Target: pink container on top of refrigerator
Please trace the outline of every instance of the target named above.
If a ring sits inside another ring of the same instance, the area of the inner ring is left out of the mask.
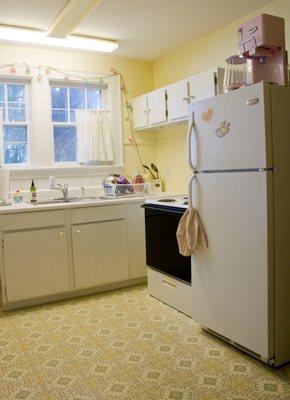
[[[287,54],[285,48],[285,22],[283,18],[266,14],[261,14],[246,22],[238,28],[239,38],[238,50],[239,56],[247,60],[247,83],[252,84],[262,81],[288,86],[287,63]]]

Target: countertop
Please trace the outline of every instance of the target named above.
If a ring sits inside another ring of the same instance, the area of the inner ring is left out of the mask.
[[[87,199],[65,203],[35,205],[28,203],[14,204],[10,206],[0,206],[0,215],[5,214],[42,211],[53,210],[88,207],[97,206],[101,206],[130,203],[139,202],[145,201],[145,199],[157,197],[159,198],[164,197],[180,196],[180,194],[175,194],[163,192],[162,193],[150,194],[141,196],[114,198],[100,199],[102,198],[92,199]]]

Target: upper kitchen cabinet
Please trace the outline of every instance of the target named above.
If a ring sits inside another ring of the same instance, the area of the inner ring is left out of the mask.
[[[139,129],[144,128],[148,126],[148,110],[147,95],[143,95],[138,97],[134,98],[133,103],[133,117],[134,125],[135,129]]]
[[[149,128],[153,126],[162,124],[167,121],[166,100],[166,93],[165,88],[161,88],[148,93],[144,95],[138,97],[133,100],[133,117],[134,125],[135,129],[140,129]]]
[[[166,102],[166,93],[165,88],[161,88],[148,93],[148,118],[149,126],[160,124],[161,124],[167,121]]]
[[[152,130],[168,124],[173,124],[178,122],[187,120],[188,116],[188,104],[194,101],[201,100],[215,95],[221,93],[222,89],[224,69],[220,68],[216,68],[179,81],[165,87],[158,89],[139,97],[135,98],[133,102],[134,128],[137,130]]]
[[[187,118],[188,109],[189,95],[188,80],[183,80],[172,84],[166,87],[167,95],[168,121],[177,121],[181,119]]]
[[[188,101],[191,102],[200,100],[214,96],[222,92],[223,79],[224,73],[224,69],[220,68],[217,68],[212,70],[206,71],[188,78],[189,97]]]

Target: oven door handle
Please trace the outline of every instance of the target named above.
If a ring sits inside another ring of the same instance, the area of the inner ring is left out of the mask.
[[[178,214],[182,215],[187,210],[185,209],[179,209],[175,208],[175,209],[168,207],[164,207],[156,206],[148,204],[145,204],[141,205],[141,207],[146,209],[154,211],[163,212],[164,214],[164,212],[172,214]]]

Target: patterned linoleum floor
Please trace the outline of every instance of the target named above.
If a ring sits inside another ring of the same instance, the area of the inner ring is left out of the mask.
[[[191,319],[160,302],[148,296],[145,286],[136,287],[8,313],[0,314],[0,399],[71,400],[163,400],[290,400],[290,367],[274,370],[266,366],[207,333],[203,332]]]

